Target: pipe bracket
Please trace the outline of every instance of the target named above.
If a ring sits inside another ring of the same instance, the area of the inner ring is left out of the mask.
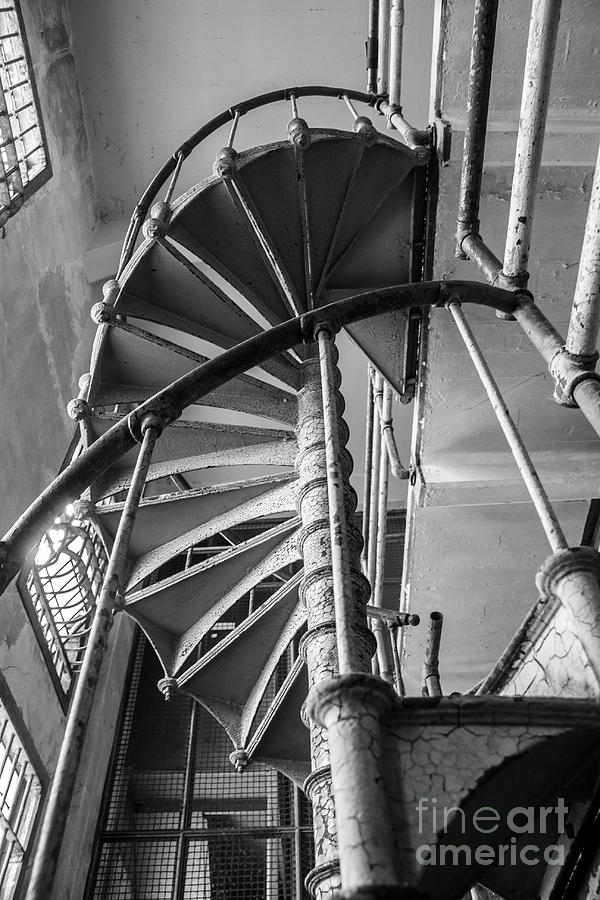
[[[589,379],[600,381],[600,374],[594,371],[598,357],[598,353],[588,357],[573,355],[562,346],[553,356],[548,366],[549,371],[555,381],[554,400],[561,405],[569,407],[578,407],[574,394],[574,389],[583,381]]]

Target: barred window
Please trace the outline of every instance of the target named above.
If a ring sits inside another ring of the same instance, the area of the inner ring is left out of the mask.
[[[14,215],[28,197],[49,178],[51,173],[46,143],[20,11],[16,0],[10,2],[0,1],[0,229],[10,216]]]
[[[42,644],[62,691],[66,695],[82,662],[95,604],[100,592],[107,563],[107,555],[101,537],[91,522],[78,518],[72,506],[47,532],[38,546],[33,562],[21,578],[21,591],[31,614]]]
[[[41,794],[41,785],[4,706],[0,702],[0,896],[5,900],[11,900],[15,895],[27,850],[32,834]]]

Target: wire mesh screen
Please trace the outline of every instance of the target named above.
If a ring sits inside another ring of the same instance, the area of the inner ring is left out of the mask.
[[[222,728],[205,709],[182,695],[166,704],[155,684],[163,674],[151,646],[142,640],[137,652],[107,791],[97,853],[88,889],[89,900],[176,900],[206,898],[217,900],[301,900],[308,897],[302,882],[313,864],[311,813],[304,795],[286,777],[261,765],[250,765],[243,775],[236,772],[228,759],[233,746]]]
[[[100,535],[92,523],[78,518],[76,512],[68,511],[57,520],[40,541],[30,568],[23,572],[19,584],[22,597],[32,610],[38,633],[63,691],[69,690],[75,673],[79,670],[85,650],[95,604],[100,592],[108,560]]]

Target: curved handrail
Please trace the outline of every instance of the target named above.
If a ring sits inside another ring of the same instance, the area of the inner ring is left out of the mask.
[[[340,100],[346,97],[353,101],[364,103],[372,108],[386,100],[385,96],[343,88],[317,85],[309,85],[284,88],[258,95],[238,103],[215,116],[182,143],[158,171],[144,192],[132,215],[125,238],[119,264],[118,276],[130,258],[143,221],[158,193],[183,159],[187,158],[198,145],[222,126],[251,111],[276,102],[289,101],[293,98],[313,96],[330,97]]]
[[[26,554],[68,504],[80,496],[82,492],[140,439],[139,424],[149,414],[157,415],[165,427],[175,421],[186,407],[245,371],[266,361],[273,355],[314,339],[315,327],[325,324],[335,330],[345,325],[391,311],[427,306],[442,306],[453,299],[490,307],[511,315],[524,300],[531,303],[530,297],[477,282],[443,281],[405,284],[369,291],[336,301],[292,319],[250,338],[195,368],[152,396],[115,424],[59,474],[22,515],[5,536],[0,547],[2,551],[2,566],[0,572],[0,593],[21,569]]]

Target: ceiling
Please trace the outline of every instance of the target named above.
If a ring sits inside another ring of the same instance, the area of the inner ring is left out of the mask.
[[[215,114],[254,94],[293,84],[329,84],[364,89],[364,48],[367,14],[364,0],[332,5],[285,4],[267,0],[251,3],[141,0],[93,2],[70,3],[75,49],[99,201],[99,222],[95,248],[113,245],[142,190],[179,143]],[[445,614],[441,675],[445,690],[465,690],[487,673],[535,598],[534,574],[550,551],[448,312],[433,311],[413,446],[419,474],[410,499],[407,599],[418,613],[440,608]],[[600,13],[596,0],[564,0],[531,259],[531,288],[549,318],[564,334],[574,285],[598,140]],[[600,443],[577,411],[561,409],[552,401],[552,386],[542,362],[515,324],[497,320],[488,310],[474,310],[470,318],[515,418],[540,470],[570,541],[579,544],[591,498],[595,495]],[[454,239],[473,5],[472,0],[406,0],[403,91],[405,115],[420,127],[429,120],[431,47],[438,40],[433,14],[446,8],[442,53],[431,92],[454,129],[450,165],[442,169],[436,232],[435,277],[480,280],[473,264],[454,259]],[[501,0],[481,216],[483,237],[498,255],[503,252],[529,12],[524,0]],[[355,366],[356,351],[347,340],[340,345],[354,456],[359,461],[364,452],[364,368]],[[239,145],[250,146],[283,137],[290,112],[279,105],[240,121]],[[348,110],[332,101],[305,101],[299,111],[312,124],[349,128]],[[186,169],[180,186],[183,190],[210,172],[215,151],[227,141],[221,131]],[[417,691],[425,631],[422,627],[408,646],[407,681]],[[413,410],[396,405],[395,423],[404,460],[408,457]],[[394,485],[393,502],[403,503],[405,482]]]

